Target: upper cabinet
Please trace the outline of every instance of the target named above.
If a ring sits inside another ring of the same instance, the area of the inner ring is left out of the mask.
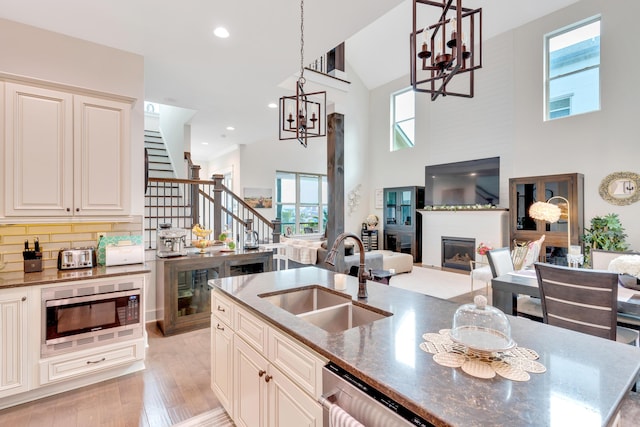
[[[569,224],[571,229],[571,245],[581,245],[580,237],[584,231],[584,204],[583,200],[584,184],[584,178],[582,174],[576,173],[515,178],[509,179],[510,189],[510,229],[511,241],[515,240],[519,242],[536,240],[545,234],[544,249],[540,254],[545,257],[547,262],[559,263],[563,262],[551,258],[565,257],[567,253]],[[531,205],[537,201],[547,201],[553,197],[557,197],[550,202],[557,205],[561,208],[561,217],[557,222],[551,223],[531,218],[529,212]],[[568,200],[568,204],[563,199]]]
[[[4,212],[7,217],[105,216],[128,215],[130,211],[130,103],[8,82],[5,84],[4,107],[5,133],[4,184]]]

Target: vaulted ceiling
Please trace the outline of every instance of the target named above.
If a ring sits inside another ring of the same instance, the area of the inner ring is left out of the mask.
[[[199,160],[238,144],[277,140],[277,111],[266,106],[291,93],[279,86],[300,70],[300,0],[239,1],[203,0],[176,1],[172,0],[0,0],[0,17],[143,55],[145,59],[145,98],[149,101],[195,110],[196,114],[191,121],[192,155]],[[307,0],[304,4],[304,58],[306,64],[346,40],[346,59],[367,87],[371,89],[408,74],[408,37],[411,27],[412,0]],[[579,0],[490,0],[465,0],[464,6],[483,8],[484,35],[486,39],[573,3]],[[231,34],[226,40],[213,36],[213,28],[224,25]]]

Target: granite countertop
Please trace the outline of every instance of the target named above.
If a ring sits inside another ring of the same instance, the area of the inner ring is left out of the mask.
[[[333,289],[333,272],[315,267],[279,271],[217,279],[209,283],[327,358],[436,425],[466,426],[483,425],[607,425],[617,411],[621,401],[640,371],[640,349],[520,318],[510,317],[513,338],[519,346],[535,350],[540,356],[539,362],[547,368],[547,373],[531,374],[531,380],[524,382],[511,381],[498,376],[490,380],[475,378],[458,369],[441,366],[434,362],[432,356],[419,348],[424,333],[451,327],[453,315],[458,305],[451,302],[369,281],[366,304],[394,314],[390,317],[341,332],[329,333],[260,298],[261,294],[315,284]],[[347,276],[347,292],[356,301],[358,278]]]
[[[31,286],[79,280],[94,279],[134,274],[142,274],[151,272],[150,268],[145,264],[130,264],[132,265],[113,266],[107,267],[101,266],[90,268],[68,270],[46,269],[40,272],[27,273],[21,272],[12,272],[0,273],[0,289],[27,286]]]

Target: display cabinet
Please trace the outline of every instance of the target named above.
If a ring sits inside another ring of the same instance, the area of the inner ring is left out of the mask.
[[[584,232],[584,176],[579,173],[539,176],[511,178],[509,182],[510,218],[510,241],[524,242],[537,240],[545,234],[545,240],[540,252],[541,261],[556,264],[566,264],[569,224],[571,229],[571,245],[582,245],[581,237]],[[563,214],[555,224],[531,218],[529,212],[531,205],[537,201],[546,201],[555,196],[560,196],[568,201],[568,205],[560,198],[550,201],[561,208]]]
[[[407,187],[385,188],[383,197],[384,205],[383,219],[384,235],[384,249],[411,254],[415,263],[422,262],[422,223],[421,214],[416,210],[424,208],[424,187],[412,186]]]
[[[191,254],[187,256],[172,258],[158,258],[157,265],[157,286],[156,303],[158,315],[158,326],[165,336],[176,334],[202,328],[209,327],[211,319],[211,295],[208,280],[225,277],[272,271],[273,251],[245,251],[239,250],[233,253],[221,253]]]

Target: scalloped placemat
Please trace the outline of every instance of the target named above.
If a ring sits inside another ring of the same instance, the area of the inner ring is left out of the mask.
[[[425,341],[419,344],[420,349],[433,355],[433,360],[441,366],[453,368],[460,368],[466,373],[476,378],[489,379],[494,378],[496,374],[503,378],[515,381],[527,381],[531,378],[530,373],[546,373],[546,367],[536,360],[540,358],[538,353],[530,349],[517,346],[507,351],[488,354],[482,354],[470,351],[462,345],[452,341],[449,334],[450,329],[443,329],[435,333],[425,333],[421,336]]]

